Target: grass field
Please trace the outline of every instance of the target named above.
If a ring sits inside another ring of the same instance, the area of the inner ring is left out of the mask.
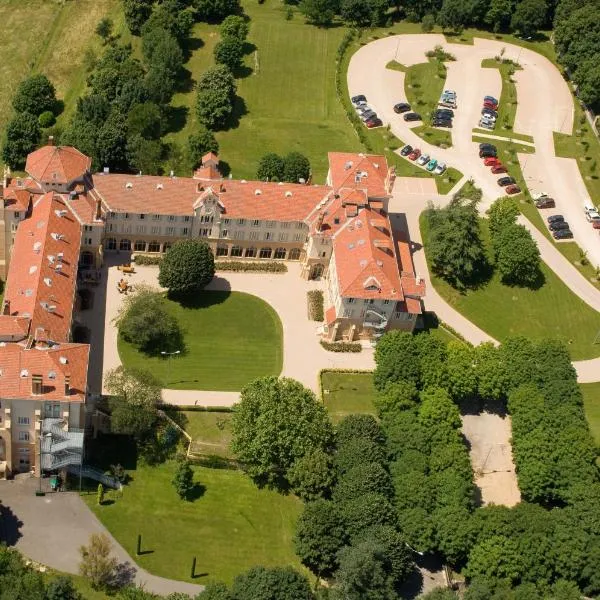
[[[585,412],[592,434],[593,435],[597,445],[600,446],[600,383],[579,384],[579,386],[583,395]]]
[[[376,414],[373,402],[375,391],[373,384],[373,377],[371,372],[359,373],[350,373],[338,371],[326,371],[321,374],[321,383],[323,391],[323,402],[335,424],[349,414],[360,413]]]
[[[211,454],[227,458],[233,457],[229,447],[232,436],[230,426],[232,414],[227,412],[191,411],[182,411],[182,415],[186,418],[185,430],[193,439],[191,451],[196,453]]]
[[[273,491],[258,489],[242,471],[212,469],[194,467],[197,498],[191,502],[180,500],[171,482],[174,471],[174,462],[169,462],[156,467],[140,467],[132,473],[132,482],[124,488],[122,498],[115,492],[108,492],[107,498],[112,504],[97,506],[95,494],[84,495],[84,499],[91,509],[140,566],[157,575],[170,578],[189,581],[192,558],[197,557],[196,574],[204,574],[193,581],[200,584],[216,580],[231,581],[235,575],[255,565],[276,566],[290,565],[300,567],[292,542],[296,520],[303,504],[294,496],[285,496]],[[135,556],[138,533],[142,535],[142,556]]]
[[[119,339],[118,348],[124,366],[149,369],[167,388],[209,390],[237,391],[255,378],[268,375],[279,375],[282,367],[282,327],[279,317],[271,307],[258,297],[238,292],[203,292],[194,306],[185,306],[170,300],[165,300],[167,310],[176,317],[183,331],[185,349],[180,356],[165,359],[161,357],[148,357],[123,340]]]
[[[545,282],[538,290],[533,289],[504,286],[496,274],[480,288],[462,294],[431,272],[432,283],[439,294],[451,305],[468,319],[497,340],[502,341],[510,336],[521,335],[534,339],[547,338],[558,338],[566,343],[574,360],[589,359],[600,355],[600,345],[594,345],[594,339],[600,328],[600,315],[576,296],[543,262],[541,266]],[[421,230],[426,250],[428,234],[426,220],[424,213],[420,220]],[[486,220],[482,220],[482,231],[489,246]]]

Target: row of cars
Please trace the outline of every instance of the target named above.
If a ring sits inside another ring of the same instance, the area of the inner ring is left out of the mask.
[[[496,121],[498,117],[498,112],[499,101],[492,96],[484,96],[483,105],[481,112],[481,117],[479,122],[479,126],[486,129],[493,130],[495,127]]]
[[[421,115],[417,113],[412,112],[410,104],[404,102],[400,102],[394,105],[393,109],[396,114],[403,114],[403,119],[408,122],[418,121],[421,120]]]
[[[444,90],[441,95],[440,99],[438,102],[439,107],[432,113],[432,126],[437,127],[441,127],[452,128],[452,123],[454,116],[454,111],[457,107],[457,101],[456,92],[453,90]]]
[[[491,167],[492,174],[503,174],[507,173],[507,169],[497,157],[497,148],[493,144],[487,143],[479,143],[479,157],[484,159],[484,165]],[[522,192],[520,188],[516,183],[515,179],[507,175],[498,179],[497,182],[499,186],[504,187],[505,194],[512,195]]]
[[[569,239],[573,238],[573,234],[567,221],[566,222],[563,215],[552,215],[546,218],[548,225],[552,234],[555,239]],[[594,229],[600,229],[600,214],[595,206],[589,202],[585,202],[584,209],[586,220],[591,224]],[[555,208],[555,200],[547,195],[545,192],[541,192],[532,196],[536,207],[540,209],[545,208]]]
[[[423,167],[428,171],[433,173],[436,175],[441,175],[447,168],[445,162],[440,162],[436,159],[431,157],[427,154],[423,154],[419,148],[414,148],[409,145],[405,145],[400,152],[401,156],[405,157]]]
[[[383,124],[374,109],[368,105],[367,100],[365,95],[360,94],[352,97],[351,101],[359,117],[368,129],[382,126]]]

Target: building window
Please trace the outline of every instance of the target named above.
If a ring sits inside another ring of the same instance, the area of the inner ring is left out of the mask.
[[[176,217],[173,215],[169,215],[168,218],[168,220],[172,222],[176,220]]]
[[[288,234],[286,233],[280,233],[279,236],[279,241],[286,242],[288,239]]]
[[[216,256],[228,256],[229,251],[228,246],[220,245],[218,245],[216,251]]]
[[[339,223],[340,225],[340,221],[339,217],[335,217],[334,220],[334,224],[338,225]]]
[[[19,416],[18,418],[17,416],[17,424],[20,425],[29,425],[30,423],[30,418],[28,417],[23,417]]]
[[[141,213],[140,215],[139,213],[139,218],[140,220],[144,220],[145,218],[145,214]]]
[[[372,299],[364,299],[364,303],[365,305],[369,305],[374,303],[374,300]]]
[[[109,215],[110,218],[116,218],[116,213],[114,212],[110,212]]]
[[[240,218],[237,220],[237,224],[241,226],[245,225],[245,220],[244,218]]]
[[[290,222],[285,222],[285,221],[281,223],[281,228],[286,229],[290,228],[291,224]]]
[[[343,316],[346,318],[350,318],[352,315],[352,309],[346,308],[344,310]]]
[[[116,240],[115,238],[107,238],[105,241],[105,248],[108,250],[116,250],[117,245]]]
[[[225,225],[229,225],[230,221],[230,219],[228,218],[224,218],[223,220],[223,224]]]
[[[297,222],[296,225],[296,229],[302,229],[304,227],[304,223],[302,222]]]
[[[60,418],[60,402],[45,402],[44,405],[44,414],[45,418]]]
[[[30,432],[23,431],[19,431],[18,436],[18,441],[23,442],[28,442],[30,438],[29,433]]]
[[[84,244],[87,245],[92,245],[93,241],[92,242],[92,238],[85,238],[84,240]]]
[[[151,241],[148,245],[148,252],[160,252],[160,243],[157,241]]]
[[[271,220],[272,221],[266,221],[266,227],[269,228],[274,228],[276,226],[276,222]]]
[[[221,237],[226,238],[228,237],[228,231],[229,230],[225,229],[223,231],[222,229]]]
[[[298,260],[300,259],[301,251],[299,248],[292,248],[289,253],[288,258],[288,260]]]
[[[233,257],[241,257],[242,255],[242,249],[240,246],[236,245],[233,245],[231,249],[231,254],[229,254]]]
[[[355,303],[355,298],[348,298],[347,301],[350,305],[351,304]]]
[[[262,259],[266,259],[271,258],[272,254],[272,249],[269,247],[264,247],[260,249],[260,252],[259,257]]]
[[[92,226],[86,225],[85,224],[84,229],[87,233],[88,232],[92,230]]]
[[[123,214],[122,218],[125,219],[129,219],[129,213],[123,213]]]
[[[245,237],[245,232],[239,230],[234,232],[234,239],[239,240],[243,240]]]
[[[264,237],[264,241],[269,241],[273,239],[273,233],[271,232],[265,232]]]
[[[175,228],[172,226],[170,226],[166,228],[166,235],[169,236],[173,236],[175,233]]]
[[[124,251],[131,251],[131,241],[128,239],[121,239],[119,245],[119,250]]]
[[[136,228],[136,233],[141,234],[145,234],[146,232],[146,226],[144,225],[138,225]]]
[[[249,239],[252,240],[258,240],[258,232],[254,231],[251,231],[249,235]]]
[[[154,235],[160,235],[161,231],[161,230],[160,226],[152,226],[151,229],[151,233]]]
[[[181,235],[184,236],[188,235],[188,228],[186,227],[182,228],[181,229]]]
[[[20,211],[19,213],[18,211],[14,213],[15,220],[16,219],[20,219]]]
[[[277,259],[285,259],[286,255],[286,249],[281,247],[275,250],[274,258]]]
[[[146,241],[136,240],[134,244],[134,251],[139,252],[144,252],[146,249]]]
[[[251,224],[253,228],[254,227],[259,227],[260,225],[260,220],[253,220]]]
[[[183,219],[184,222],[189,222],[190,220],[190,216],[184,216]]]
[[[132,228],[131,224],[123,225],[121,229],[122,233],[126,233],[128,234],[132,232]]]
[[[161,215],[158,215],[156,214],[152,216],[153,220],[156,221],[160,221],[161,219]]]
[[[256,257],[256,248],[252,247],[248,247],[250,248],[246,248],[244,256],[247,257]]]
[[[304,234],[300,233],[296,233],[294,236],[294,241],[299,242],[299,241],[303,241],[305,237]]]
[[[208,228],[204,228],[200,230],[200,236],[207,237],[210,235],[210,231],[212,231]]]
[[[212,223],[213,221],[213,216],[211,215],[202,215],[200,219],[200,222],[203,223]]]
[[[390,301],[389,299],[385,299],[384,301],[383,299],[383,304],[385,305],[389,305]]]

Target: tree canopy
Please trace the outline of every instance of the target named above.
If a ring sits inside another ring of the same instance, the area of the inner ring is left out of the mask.
[[[4,162],[14,169],[23,169],[25,165],[27,155],[35,149],[39,141],[41,133],[39,122],[35,115],[26,112],[22,112],[15,115],[13,119],[9,122],[6,129],[2,151],[2,158]]]
[[[205,241],[191,240],[178,240],[169,248],[160,264],[158,281],[161,286],[168,289],[170,294],[181,295],[190,294],[201,291],[213,278],[215,271],[214,258],[211,248]]]
[[[48,78],[42,74],[36,74],[28,77],[20,83],[13,98],[13,108],[18,112],[26,112],[37,116],[46,111],[55,112],[57,101],[54,86]]]

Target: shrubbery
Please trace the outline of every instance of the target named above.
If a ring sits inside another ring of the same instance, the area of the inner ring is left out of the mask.
[[[308,309],[309,319],[314,321],[321,322],[324,320],[324,298],[322,290],[311,290],[307,293]]]
[[[361,343],[357,342],[328,342],[321,339],[320,343],[323,348],[328,351],[335,352],[344,352],[357,353],[362,351],[362,347]]]
[[[213,279],[215,271],[214,256],[209,245],[202,240],[180,240],[174,243],[165,254],[159,266],[159,274],[158,281],[161,286],[168,289],[170,294],[183,295],[201,291]]]
[[[286,273],[288,269],[286,264],[282,262],[271,261],[259,262],[253,262],[216,260],[215,263],[215,269],[219,271],[252,272]]]

